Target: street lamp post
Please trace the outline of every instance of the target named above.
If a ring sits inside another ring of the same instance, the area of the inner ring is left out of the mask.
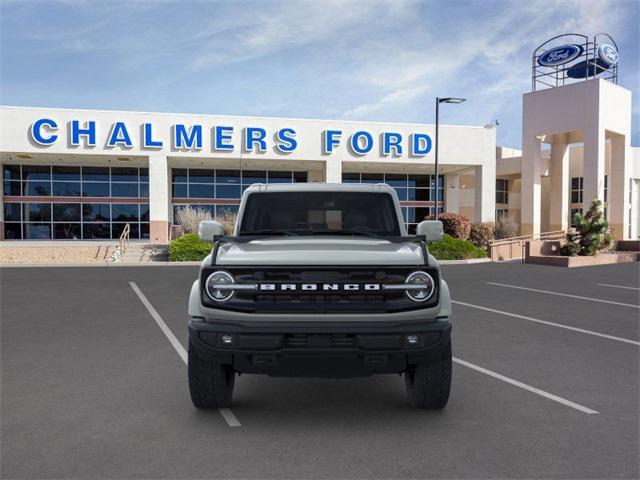
[[[439,184],[439,178],[438,174],[439,170],[438,156],[439,138],[439,107],[440,103],[450,103],[457,104],[462,103],[467,100],[465,98],[451,97],[443,97],[445,98],[436,97],[435,129],[435,192],[436,190],[435,213],[434,217],[436,221],[438,218]]]

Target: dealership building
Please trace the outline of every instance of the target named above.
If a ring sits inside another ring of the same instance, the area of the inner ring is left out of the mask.
[[[565,44],[534,53],[533,90],[523,96],[523,151],[497,146],[495,126],[439,125],[438,134],[439,176],[435,171],[435,125],[157,113],[17,107],[0,107],[0,159],[3,185],[0,214],[0,238],[7,240],[81,239],[88,240],[117,239],[128,223],[133,238],[161,244],[169,241],[177,210],[187,205],[208,210],[216,216],[237,210],[243,190],[253,183],[326,182],[339,183],[387,183],[396,189],[409,233],[414,231],[417,223],[437,212],[458,212],[479,223],[509,217],[519,225],[522,235],[568,229],[574,212],[586,210],[594,198],[601,199],[616,239],[639,238],[640,150],[631,147],[631,91],[617,85],[617,68],[588,73],[578,82],[557,82],[568,71],[563,65],[581,58]],[[583,56],[598,46],[587,39],[584,47],[573,45]],[[535,64],[544,55],[550,66]],[[554,79],[555,84],[546,85],[547,77]]]

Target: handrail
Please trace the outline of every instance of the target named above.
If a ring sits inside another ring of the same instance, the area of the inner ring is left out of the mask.
[[[127,223],[124,228],[119,238],[119,249],[121,258],[123,258],[125,252],[130,240],[130,225],[131,224]]]
[[[534,240],[547,240],[557,238],[563,238],[567,233],[575,231],[574,229],[569,229],[567,230],[560,230],[544,232],[539,233],[506,238],[502,239],[491,240],[489,244],[491,246],[505,245],[510,243],[527,241]]]

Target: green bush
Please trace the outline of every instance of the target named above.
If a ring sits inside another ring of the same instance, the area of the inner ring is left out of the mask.
[[[602,209],[602,203],[599,199],[594,199],[590,208],[586,214],[577,213],[574,215],[575,231],[566,233],[566,242],[560,250],[561,255],[568,256],[595,256],[601,251],[610,248],[613,242],[613,238],[609,231],[609,225],[604,217]]]
[[[486,257],[487,253],[482,249],[477,247],[468,241],[454,238],[446,233],[440,242],[432,242],[428,243],[429,252],[438,260],[456,260],[482,258]]]
[[[200,240],[197,234],[192,233],[190,234],[185,234],[171,242],[169,249],[169,257],[170,261],[202,261],[211,251],[212,247],[211,243]]]

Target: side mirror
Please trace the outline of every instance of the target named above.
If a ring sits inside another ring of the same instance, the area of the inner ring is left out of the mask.
[[[224,235],[224,226],[220,223],[216,221],[208,220],[206,221],[200,221],[198,228],[198,235],[200,239],[205,241],[212,242],[214,241],[216,237]]]
[[[423,221],[418,224],[416,231],[416,235],[425,237],[426,241],[431,242],[439,241],[443,239],[444,232],[443,231],[443,225],[441,221],[433,220],[429,221]]]

